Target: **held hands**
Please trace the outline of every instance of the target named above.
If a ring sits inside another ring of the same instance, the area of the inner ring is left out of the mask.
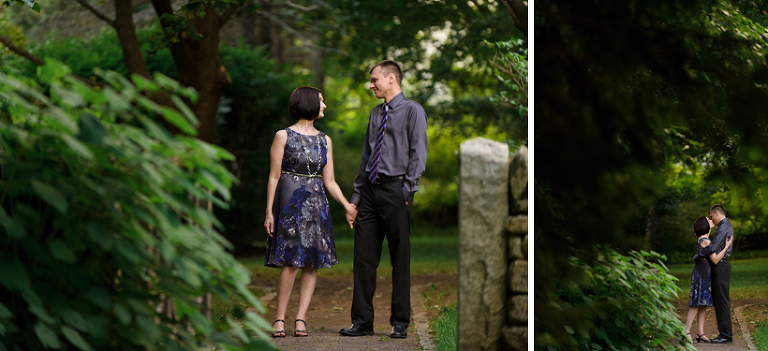
[[[349,223],[350,228],[353,228],[353,224],[356,218],[358,211],[358,209],[356,205],[349,203],[346,207],[346,218],[348,225]]]
[[[265,219],[264,226],[267,232],[270,237],[273,237],[274,221],[273,215],[270,213],[271,214],[267,214]]]

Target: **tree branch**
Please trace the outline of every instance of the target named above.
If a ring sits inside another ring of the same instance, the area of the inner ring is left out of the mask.
[[[516,26],[527,36],[528,18],[527,10],[528,8],[524,0],[501,0],[501,2],[510,14],[514,21]]]
[[[2,35],[0,35],[0,42],[13,52],[18,55],[24,57],[28,59],[36,65],[41,66],[45,64],[45,61],[38,57],[25,50],[14,45],[12,39]]]
[[[261,13],[290,33],[294,34],[296,36],[304,42],[306,47],[312,48],[317,50],[321,50],[330,52],[334,52],[346,56],[352,56],[348,53],[334,48],[325,47],[316,45],[311,43],[312,41],[297,30],[291,27],[283,21],[278,18],[273,14],[266,11],[262,11]]]
[[[286,0],[286,4],[293,8],[301,10],[306,12],[310,12],[315,10],[320,7],[318,6],[320,5],[315,5],[307,7],[301,5],[295,4],[291,1],[290,0]]]
[[[115,21],[96,9],[86,2],[86,0],[76,0],[79,4],[97,17],[110,25],[110,26],[114,27],[115,25]]]
[[[224,25],[232,16],[238,9],[238,7],[234,5],[230,5],[224,12],[219,15],[218,20],[219,28],[223,27]]]

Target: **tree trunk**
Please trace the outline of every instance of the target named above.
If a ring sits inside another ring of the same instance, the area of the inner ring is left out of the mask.
[[[316,49],[311,53],[310,62],[313,79],[312,85],[323,91],[324,86],[325,72],[323,68],[323,62],[325,58],[325,51],[321,49]]]
[[[655,204],[652,204],[649,208],[647,218],[645,237],[646,246],[645,249],[649,251],[654,249],[654,243],[658,235],[658,230],[660,218]]]
[[[129,74],[137,74],[146,78],[151,79],[151,75],[141,52],[140,47],[133,20],[133,8],[131,0],[115,0],[115,14],[114,27],[119,39],[124,57],[124,61],[128,69]]]
[[[190,27],[202,36],[199,40],[191,40],[186,33],[182,33],[179,41],[171,45],[170,48],[179,77],[179,81],[182,85],[195,88],[199,96],[198,100],[191,107],[198,119],[197,138],[210,143],[216,143],[216,113],[223,90],[232,82],[225,68],[221,63],[219,52],[219,30],[220,26],[218,13],[213,6],[207,6],[204,17],[195,17],[189,20]],[[153,4],[158,15],[162,19],[162,15],[166,13],[173,13],[170,0],[153,0]]]
[[[246,44],[253,48],[260,44],[257,40],[256,35],[256,14],[249,11],[243,11],[243,12],[239,20],[241,32],[241,36]],[[251,4],[255,1],[250,1]],[[244,5],[247,6],[248,4]]]

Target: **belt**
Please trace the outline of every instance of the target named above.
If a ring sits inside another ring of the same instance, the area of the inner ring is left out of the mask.
[[[317,178],[322,178],[322,175],[320,174],[312,175],[308,174],[304,174],[286,171],[282,171],[282,174],[286,174],[298,176],[302,177]]]
[[[376,185],[385,184],[398,181],[404,179],[404,175],[392,176],[387,176],[383,174],[381,174],[374,180],[373,184]]]

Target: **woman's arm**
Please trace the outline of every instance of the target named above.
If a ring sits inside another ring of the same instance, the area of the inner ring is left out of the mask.
[[[274,230],[274,220],[272,210],[275,198],[276,189],[282,170],[282,160],[287,139],[287,133],[285,130],[281,130],[276,133],[270,152],[270,170],[268,182],[266,215],[265,218],[264,227],[271,238]]]
[[[710,259],[714,264],[718,264],[721,260],[723,257],[725,253],[732,243],[733,237],[732,235],[731,237],[727,238],[724,249],[722,250],[718,253],[713,253],[710,255]]]
[[[344,207],[347,213],[347,221],[351,229],[353,227],[353,223],[357,213],[357,208],[347,201],[335,180],[332,147],[332,142],[330,137],[326,136],[327,142],[327,163],[323,170],[323,182],[327,192],[329,194],[340,204]]]

